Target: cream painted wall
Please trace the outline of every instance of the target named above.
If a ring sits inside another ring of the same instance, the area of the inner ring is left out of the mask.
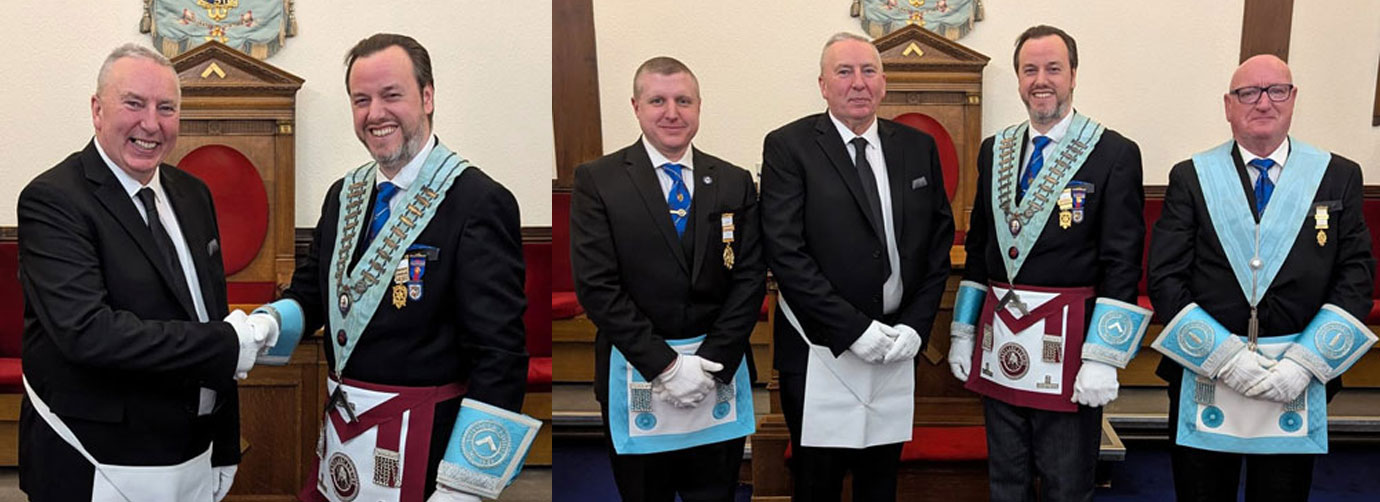
[[[1080,62],[1074,106],[1138,142],[1142,149],[1146,184],[1166,184],[1169,169],[1176,162],[1229,138],[1221,100],[1238,59],[1243,0],[1143,2],[986,0],[986,19],[960,42],[992,58],[984,73],[984,134],[1026,118],[1010,60],[1015,38],[1028,26],[1044,23],[1062,27],[1079,41]],[[862,32],[857,19],[848,17],[849,0],[799,0],[787,3],[704,0],[699,2],[596,0],[594,5],[600,75],[604,147],[608,152],[630,144],[640,134],[629,104],[632,74],[643,59],[666,54],[683,60],[699,77],[704,101],[696,146],[750,169],[760,163],[763,135],[798,117],[825,109],[817,84],[819,50],[827,37],[836,31]],[[1300,137],[1362,163],[1370,183],[1380,182],[1380,129],[1370,125],[1380,47],[1380,9],[1373,0],[1338,0],[1320,9],[1311,2],[1296,2],[1290,58],[1300,92],[1293,132]]]
[[[509,3],[426,0],[381,3],[358,0],[317,1],[298,0],[296,9],[300,31],[269,62],[307,80],[298,95],[296,226],[315,226],[324,193],[346,170],[368,160],[368,154],[355,138],[343,81],[343,56],[355,42],[375,32],[390,31],[411,35],[430,50],[437,85],[435,131],[448,146],[475,163],[514,192],[520,203],[523,226],[550,226],[551,207],[549,176],[555,161],[551,109],[551,8],[514,10]],[[102,1],[98,10],[89,3],[51,2],[9,18],[0,32],[0,45],[7,49],[4,78],[0,80],[0,152],[0,202],[0,225],[16,225],[15,200],[26,182],[84,145],[92,133],[89,105],[98,67],[110,49],[128,41],[150,45],[150,37],[137,31],[142,2],[136,0]]]

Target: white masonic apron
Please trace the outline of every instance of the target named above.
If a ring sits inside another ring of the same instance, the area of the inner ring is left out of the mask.
[[[914,359],[879,365],[868,363],[848,350],[836,358],[829,348],[813,344],[805,335],[801,324],[788,305],[783,294],[777,297],[783,314],[809,348],[802,422],[801,446],[860,449],[878,445],[904,442],[911,440],[914,406]]]
[[[169,466],[128,466],[104,464],[96,460],[84,447],[71,430],[36,394],[25,379],[24,384],[26,392],[34,409],[50,428],[95,467],[91,502],[149,502],[153,501],[208,502],[213,500],[211,447],[196,457],[180,464]]]

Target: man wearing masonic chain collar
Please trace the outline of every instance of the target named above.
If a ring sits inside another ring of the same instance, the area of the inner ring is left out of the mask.
[[[328,190],[307,256],[301,260],[283,299],[258,309],[278,319],[284,340],[292,340],[323,326],[329,372],[328,394],[315,471],[301,495],[303,500],[478,501],[480,495],[494,499],[520,466],[531,437],[520,433],[532,420],[515,413],[523,403],[528,360],[521,317],[525,308],[524,275],[517,201],[509,191],[442,143],[431,131],[434,90],[429,54],[417,41],[402,35],[378,34],[360,41],[346,56],[346,81],[357,135],[375,161],[351,170]]]
[[[978,163],[978,186],[966,241],[967,261],[954,312],[949,359],[954,375],[983,396],[989,450],[990,498],[995,501],[1032,500],[1038,476],[1043,500],[1091,501],[1103,406],[1118,395],[1117,371],[1133,357],[1148,324],[1150,312],[1135,305],[1144,239],[1141,155],[1137,144],[1073,109],[1072,98],[1079,63],[1074,39],[1058,28],[1041,25],[1026,30],[1017,40],[1014,61],[1021,97],[1029,112],[1029,121],[1006,128],[982,142]]]

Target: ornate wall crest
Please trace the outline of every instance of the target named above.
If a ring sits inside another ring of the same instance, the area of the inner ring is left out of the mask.
[[[983,0],[853,0],[850,13],[852,17],[861,17],[861,25],[866,32],[875,39],[910,25],[916,25],[945,37],[950,40],[957,40],[968,34],[973,29],[975,22],[985,19]]]
[[[152,35],[154,47],[170,58],[211,40],[222,43],[260,60],[270,57],[285,44],[285,38],[297,35],[297,28],[293,0],[144,0],[144,14],[140,24],[140,31]]]

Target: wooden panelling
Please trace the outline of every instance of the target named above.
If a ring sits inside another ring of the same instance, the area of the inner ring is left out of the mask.
[[[1260,54],[1274,54],[1287,62],[1289,49],[1293,6],[1293,0],[1246,0],[1244,8],[1240,52],[1240,61],[1244,61],[1252,56]]]
[[[592,0],[555,0],[553,5],[552,62],[552,98],[557,177],[553,181],[554,188],[570,188],[573,183],[573,170],[580,163],[595,159],[602,155],[602,141],[598,75]]]

